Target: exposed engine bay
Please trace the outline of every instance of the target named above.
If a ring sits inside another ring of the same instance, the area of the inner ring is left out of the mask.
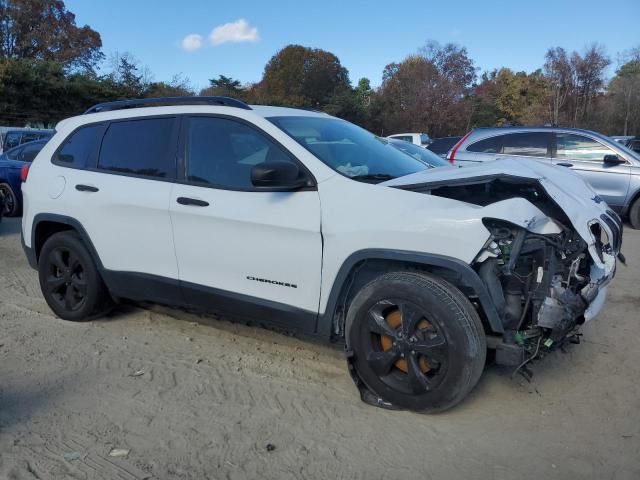
[[[596,263],[614,263],[621,245],[622,223],[619,217],[609,209],[589,224],[591,238],[590,244],[576,231],[566,213],[554,200],[536,179],[500,175],[410,186],[411,190],[461,201],[484,207],[511,199],[524,199],[536,206],[545,218],[532,219],[528,226],[518,225],[502,219],[483,217],[483,223],[491,235],[472,264],[488,291],[499,315],[504,331],[501,342],[496,344],[496,363],[511,366],[528,378],[532,373],[525,367],[528,362],[568,343],[579,343],[578,329],[590,316],[589,305],[596,302],[596,297],[606,295],[606,274]]]
[[[487,287],[499,313],[505,330],[503,342],[497,346],[496,361],[503,365],[523,366],[523,362],[570,341],[576,341],[577,327],[584,322],[584,313],[588,305],[591,263],[585,242],[570,229],[551,235],[541,235],[529,232],[524,229],[510,227],[501,222],[488,220],[487,225],[491,232],[491,238],[474,266]]]

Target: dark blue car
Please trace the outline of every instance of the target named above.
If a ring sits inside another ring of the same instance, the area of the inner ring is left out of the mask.
[[[38,140],[23,144],[8,150],[0,155],[0,216],[16,216],[20,214],[22,209],[22,198],[20,174],[23,165],[30,164],[47,142],[47,140]]]

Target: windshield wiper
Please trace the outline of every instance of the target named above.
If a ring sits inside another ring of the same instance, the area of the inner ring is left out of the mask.
[[[366,182],[373,183],[379,183],[384,181],[391,180],[398,177],[391,175],[378,173],[380,174],[375,174],[357,175],[349,178],[353,180]]]

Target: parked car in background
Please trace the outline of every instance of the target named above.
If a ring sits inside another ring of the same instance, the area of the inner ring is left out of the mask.
[[[626,137],[612,137],[619,143],[636,152],[636,153],[640,153],[640,136],[628,136]]]
[[[1,214],[4,216],[14,216],[19,215],[22,209],[21,172],[24,165],[30,164],[47,142],[47,140],[38,140],[21,145],[8,150],[0,155],[0,195],[2,198],[2,207]]]
[[[50,129],[12,129],[7,131],[4,135],[2,143],[2,152],[5,152],[20,145],[37,140],[47,140],[53,136],[54,131]]]
[[[531,158],[541,162],[569,168],[583,177],[594,189],[600,198],[621,215],[627,215],[633,228],[640,229],[640,154],[608,137],[589,130],[550,127],[499,127],[474,129],[459,141],[448,154],[448,160],[463,166],[504,158],[522,159]]]
[[[451,136],[449,137],[444,137],[440,138],[432,139],[431,143],[427,146],[427,149],[433,152],[442,158],[446,158],[447,153],[451,150],[456,143],[463,137],[459,136]]]
[[[429,144],[431,140],[427,134],[423,133],[401,133],[387,136],[388,139],[396,139],[401,140],[426,148]]]
[[[487,347],[496,349],[496,362],[518,370],[527,362],[574,339],[579,325],[594,318],[603,307],[622,241],[621,222],[581,178],[565,170],[531,161],[506,160],[467,169],[431,168],[360,127],[320,112],[280,107],[252,106],[223,96],[119,101],[95,106],[84,115],[64,120],[24,176],[23,246],[30,265],[37,269],[45,301],[60,318],[82,322],[108,312],[117,298],[207,309],[233,318],[252,319],[345,344],[348,369],[364,401],[377,406],[435,412],[455,406],[472,390],[484,369]]]
[[[627,141],[635,137],[631,136],[627,136],[629,135],[625,136],[611,136],[610,138],[614,140],[619,143],[626,144]]]
[[[388,142],[393,146],[407,154],[427,164],[428,166],[433,168],[438,167],[452,167],[452,165],[444,159],[432,152],[419,146],[402,140],[394,139],[388,139]]]

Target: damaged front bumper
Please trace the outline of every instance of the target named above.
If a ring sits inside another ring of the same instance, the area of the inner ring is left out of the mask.
[[[556,348],[562,348],[567,342],[576,343],[580,326],[596,317],[602,310],[606,300],[607,288],[616,273],[616,258],[620,256],[622,241],[622,221],[612,212],[592,222],[590,226],[591,237],[587,243],[574,229],[558,224],[557,232],[543,235],[499,220],[488,220],[487,224],[491,237],[474,265],[490,293],[499,313],[505,330],[501,342],[496,345],[496,363],[522,369],[528,362]]]

